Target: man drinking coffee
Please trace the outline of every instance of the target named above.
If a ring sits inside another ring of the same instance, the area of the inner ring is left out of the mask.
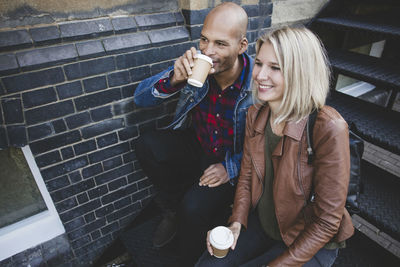
[[[178,93],[179,98],[173,121],[165,129],[142,133],[136,143],[136,155],[143,170],[152,181],[158,193],[154,200],[163,212],[163,218],[154,235],[153,243],[156,248],[166,245],[178,231],[181,246],[180,250],[184,266],[192,266],[205,248],[204,240],[208,229],[225,222],[217,221],[233,201],[235,186],[235,179],[239,174],[245,130],[246,110],[252,103],[250,83],[253,61],[245,52],[248,46],[246,35],[248,16],[241,6],[230,2],[224,2],[211,10],[205,19],[200,38],[199,49],[201,53],[211,58],[213,65],[206,80],[201,88],[193,86],[187,83],[188,78],[192,73],[197,50],[193,47],[176,60],[175,64],[166,70],[141,82],[135,92],[134,100],[137,105],[145,107],[156,105]]]

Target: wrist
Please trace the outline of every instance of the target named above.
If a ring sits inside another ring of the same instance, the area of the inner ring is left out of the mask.
[[[237,222],[233,222],[231,225],[231,228],[240,229],[241,229],[241,223]]]

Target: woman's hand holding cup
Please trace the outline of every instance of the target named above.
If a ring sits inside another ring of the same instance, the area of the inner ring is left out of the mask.
[[[232,232],[234,238],[233,245],[232,243],[231,249],[234,250],[239,236],[240,235],[241,227],[242,226],[241,223],[237,222],[233,222],[229,228]]]
[[[230,227],[219,226],[207,232],[207,239],[206,243],[209,254],[218,258],[222,258],[226,256],[229,251],[229,248],[234,249],[239,235],[240,234],[241,224],[235,221]]]

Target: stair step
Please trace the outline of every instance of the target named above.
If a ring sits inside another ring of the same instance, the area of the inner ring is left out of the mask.
[[[367,221],[396,240],[400,240],[400,190],[400,179],[394,175],[387,172],[365,161],[362,162],[361,176],[363,189],[359,196],[359,202],[360,216]]]
[[[341,73],[363,81],[365,81],[377,85],[381,85],[389,87],[398,91],[400,90],[400,67],[399,63],[387,61],[374,57],[356,53],[353,52],[328,49],[328,54],[331,65],[334,69]]]
[[[385,249],[390,252],[395,256],[400,259],[400,242],[394,239],[390,236],[356,214],[353,214],[352,219],[353,224],[355,228]]]
[[[155,266],[168,267],[177,266],[178,259],[177,248],[177,240],[173,241],[165,247],[160,249],[154,248],[151,243],[152,237],[154,230],[161,218],[160,216],[155,216],[128,230],[121,234],[121,238],[131,256],[134,261],[135,266],[146,267],[151,267]],[[346,248],[339,250],[338,258],[333,266],[338,267],[351,266],[390,267],[399,266],[399,259],[360,232],[356,231],[356,234],[346,241]]]
[[[338,110],[351,127],[353,131],[365,140],[375,145],[385,149],[393,153],[400,155],[400,113],[398,112],[385,109],[379,106],[351,96],[335,91],[331,91],[330,95],[327,100],[327,104]]]
[[[324,17],[318,18],[313,22],[316,23],[325,24],[336,27],[344,28],[352,30],[360,30],[380,35],[384,35],[388,37],[396,38],[400,38],[400,26],[395,24],[381,22],[376,20],[376,18],[357,17]]]
[[[161,216],[157,215],[148,219],[141,224],[129,229],[122,234],[121,235],[121,239],[125,246],[127,251],[131,254],[133,260],[137,266],[144,267],[156,266],[165,267],[173,267],[178,266],[178,243],[176,238],[162,248],[157,248],[153,247],[152,242],[153,233],[161,220]]]
[[[389,252],[384,249],[372,240],[370,239],[362,233],[356,230],[354,235],[350,239],[346,241],[346,248],[340,250],[337,258],[333,266],[336,267],[353,267],[357,266],[380,267],[384,266],[387,267],[396,267],[400,266],[400,260]]]

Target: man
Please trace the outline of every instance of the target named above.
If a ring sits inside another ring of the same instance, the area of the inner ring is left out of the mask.
[[[204,21],[199,46],[201,53],[210,57],[213,61],[213,66],[202,88],[196,88],[186,83],[198,51],[193,47],[177,59],[173,67],[141,82],[135,92],[135,103],[139,106],[151,106],[159,104],[176,93],[180,94],[173,122],[164,129],[142,134],[136,143],[136,155],[144,171],[153,182],[158,192],[154,200],[163,211],[163,218],[154,235],[153,240],[154,247],[162,247],[173,238],[179,226],[179,238],[181,246],[181,252],[185,259],[186,266],[192,265],[205,247],[205,236],[208,229],[218,223],[225,223],[216,221],[233,201],[235,179],[239,173],[243,142],[247,109],[252,103],[250,83],[253,61],[245,52],[249,46],[246,38],[247,14],[239,5],[229,2],[225,2],[211,10]]]

